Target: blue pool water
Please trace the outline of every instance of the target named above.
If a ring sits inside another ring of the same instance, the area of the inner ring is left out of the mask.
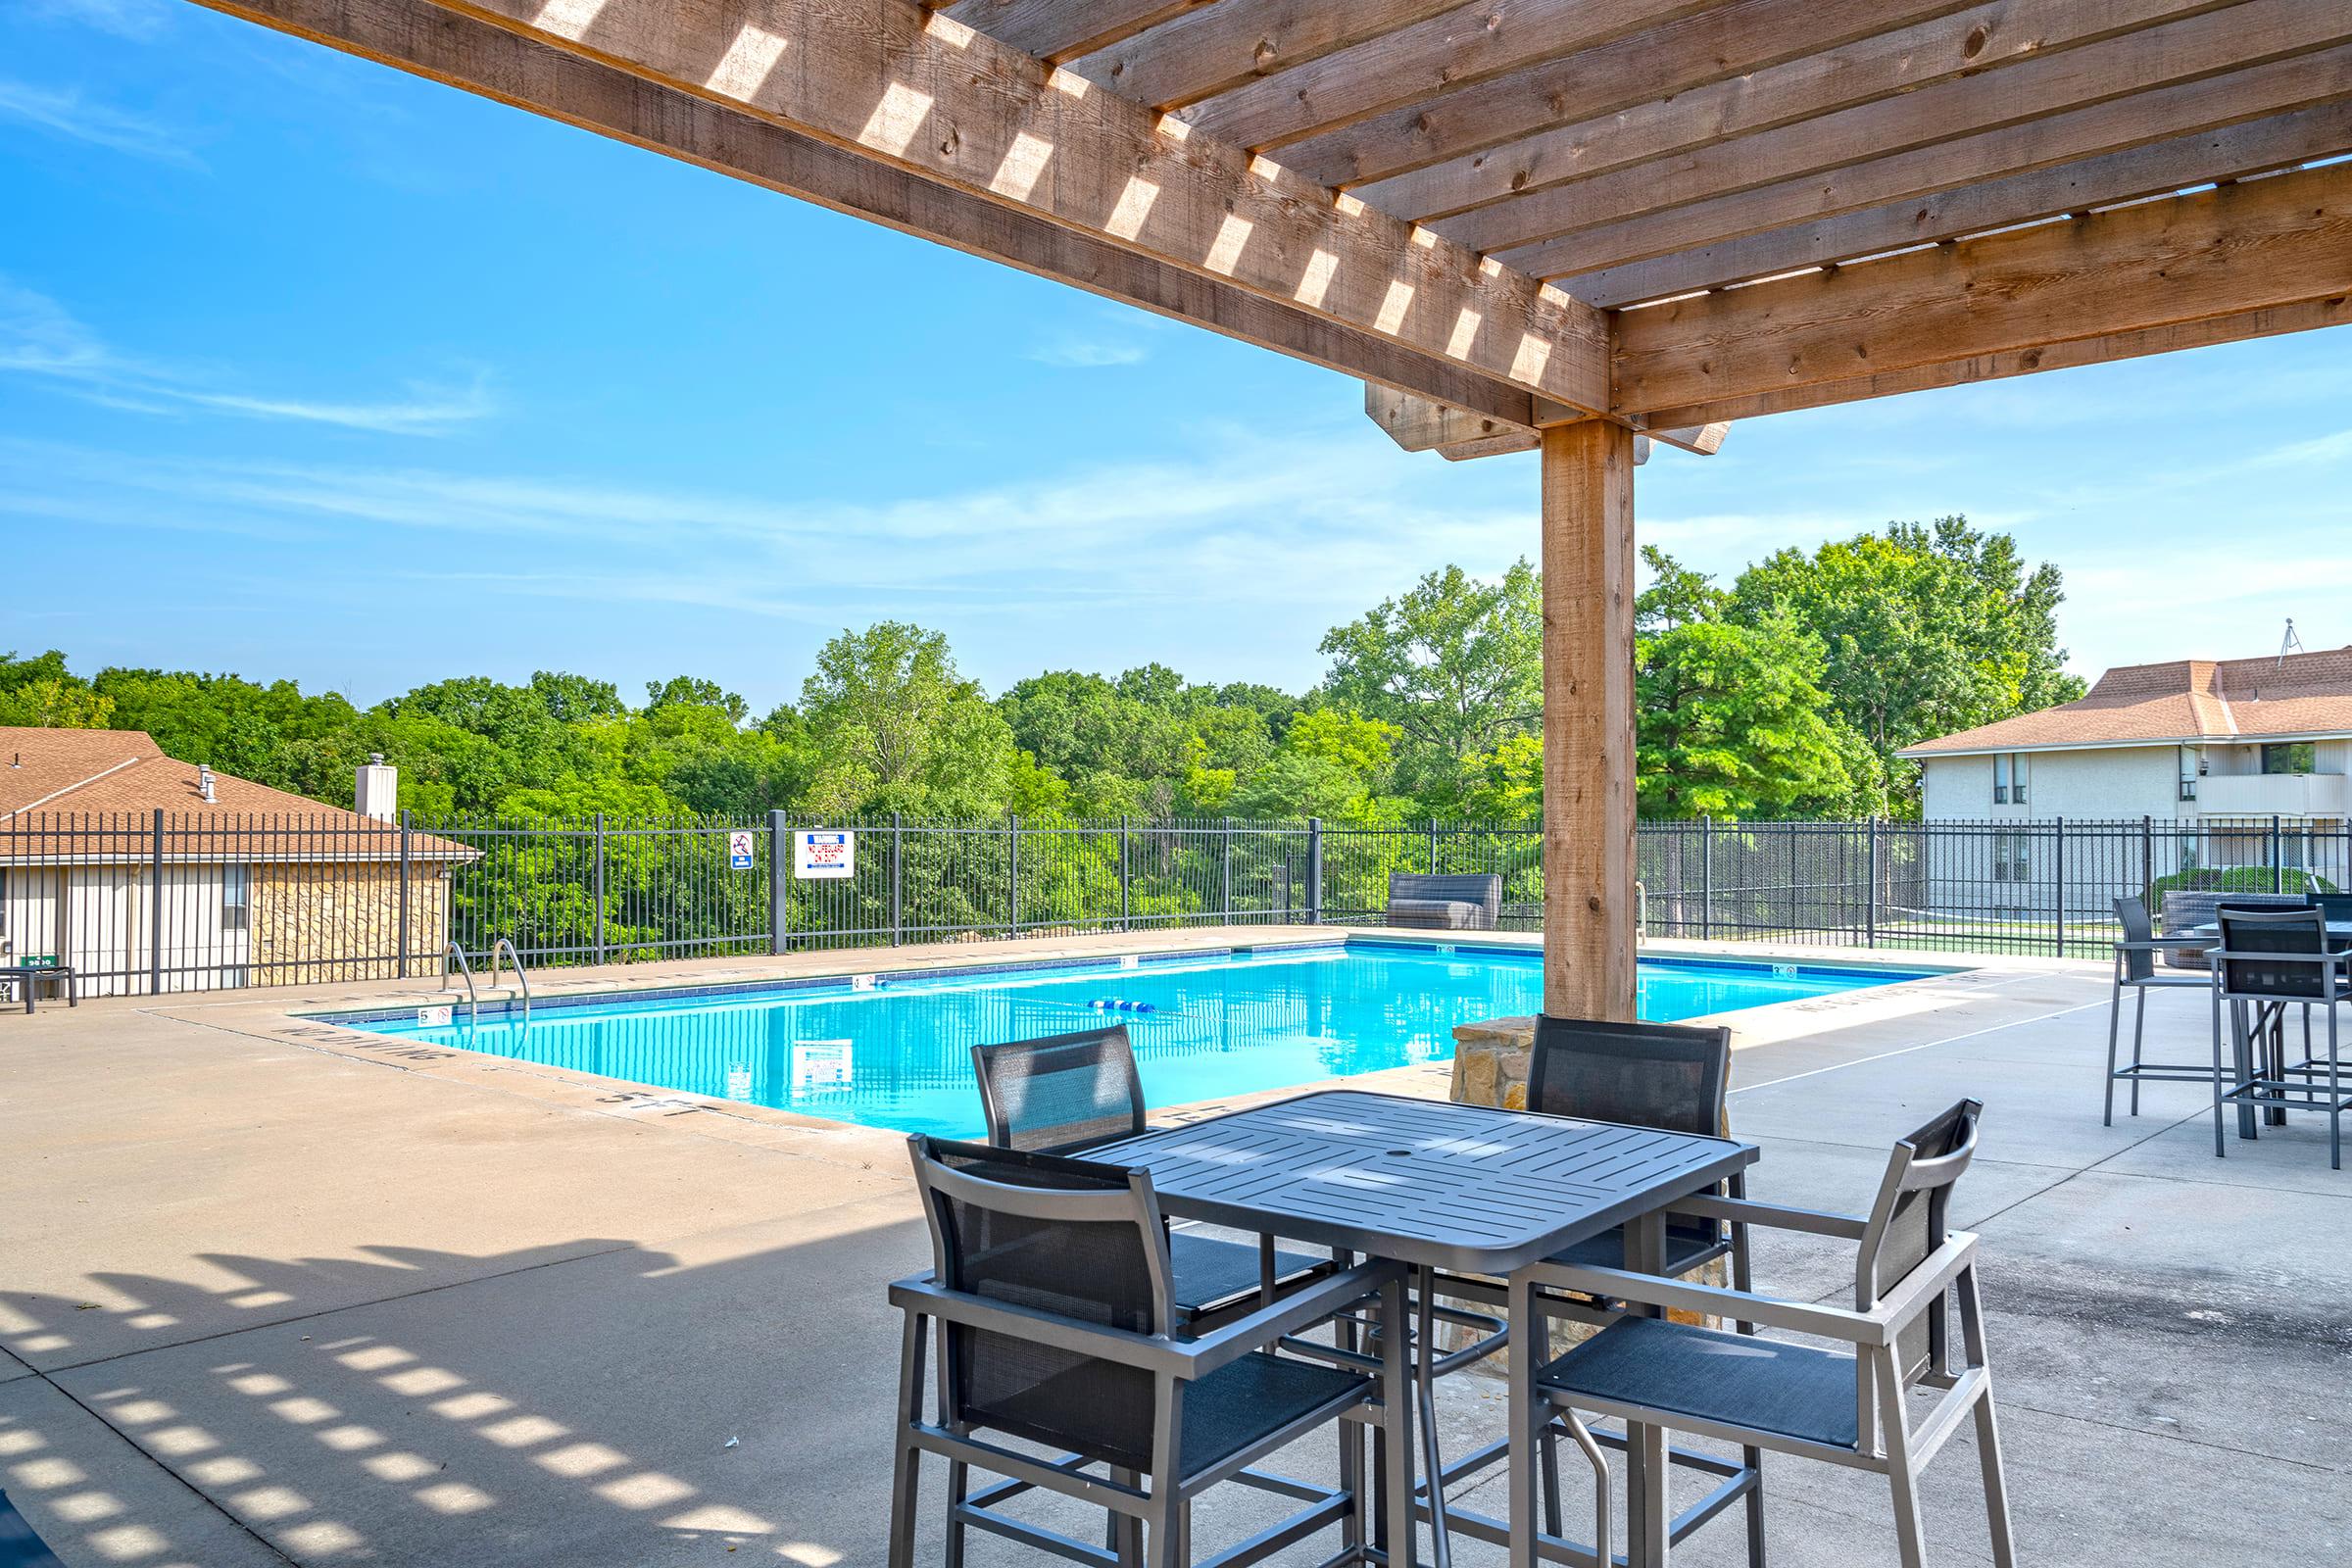
[[[1531,952],[1466,947],[1452,951],[1353,942],[1342,948],[1149,956],[1139,963],[879,976],[864,990],[846,980],[796,990],[738,990],[564,1006],[541,1001],[528,1024],[506,1014],[431,1027],[404,1019],[338,1019],[353,1028],[873,1126],[967,1137],[982,1132],[968,1054],[971,1045],[1056,1034],[1117,1020],[1130,1028],[1149,1105],[1168,1105],[1449,1057],[1456,1023],[1540,1010],[1541,959]],[[1640,1015],[1665,1021],[1914,979],[1918,972],[1644,958],[1640,967]]]

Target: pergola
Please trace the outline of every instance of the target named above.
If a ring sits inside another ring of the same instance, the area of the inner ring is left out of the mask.
[[[2352,321],[2352,163],[2326,162],[2352,152],[2352,5],[2343,0],[200,0],[236,16],[1360,377],[1370,413],[1403,445],[1458,458],[1540,448],[1544,612],[1545,999],[1553,1013],[1630,1018],[1635,1001],[1634,467],[1639,434],[1706,453],[1732,419]]]

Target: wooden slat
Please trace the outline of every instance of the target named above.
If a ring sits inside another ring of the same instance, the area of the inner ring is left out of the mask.
[[[1396,340],[1399,345],[1589,411],[1606,405],[1606,330],[1599,314],[1424,231],[1277,171],[1259,169],[1236,150],[906,0],[443,0],[443,4],[846,148],[1266,297]]]
[[[2328,327],[2352,327],[2352,291],[2317,300],[2155,327],[1973,356],[1839,381],[1821,382],[1660,411],[1658,416],[1684,420],[1710,417],[1740,419],[2053,370],[2089,366]]]
[[[1358,187],[1355,194],[1396,216],[1421,220],[1838,111],[1967,74],[1976,75],[2146,25],[2213,9],[2221,0],[1993,0],[1902,27],[1898,8],[1874,0],[1848,10],[1817,0],[1754,0],[1625,40],[1585,57],[1595,69],[1574,84],[1590,85],[1576,122],[1478,153]],[[1735,19],[1745,24],[1700,58],[1718,70],[1718,79],[1694,81],[1665,46],[1662,34],[1709,24],[1728,32]],[[1886,29],[1851,39],[1869,17],[1880,17]],[[1302,172],[1318,167],[1286,154],[1286,165]],[[1442,117],[1453,100],[1441,98],[1427,110]],[[1632,102],[1608,102],[1616,92],[1638,90]],[[1794,46],[1822,36],[1821,53]],[[1484,87],[1456,97],[1481,98]],[[1509,117],[1487,114],[1489,124]]]
[[[2340,100],[2290,113],[1954,189],[1788,229],[1777,230],[1564,279],[1563,286],[1589,302],[1607,309],[1795,270],[1807,266],[1864,257],[2178,190],[2208,181],[2275,172],[2352,149],[2352,100]]]
[[[2352,92],[2352,46],[2337,46],[2000,129],[1754,188],[1718,199],[1603,225],[1568,237],[1499,253],[1505,263],[1554,275],[1591,271],[1958,188],[2341,99]]]
[[[1612,38],[1704,9],[1709,0],[1479,0],[1301,66],[1202,100],[1183,111],[1183,118],[1205,131],[1252,149],[1269,148],[1434,95],[1451,86],[1598,45]]]
[[[1328,320],[916,176],[579,56],[557,51],[422,0],[207,0],[215,9],[721,172],[1357,376],[1522,423],[1535,416],[1529,394],[1396,345],[1394,341]]]
[[[1695,409],[1716,411],[1759,395],[1998,353],[2329,299],[2352,292],[2352,164],[2338,163],[1913,252],[1862,265],[1714,293],[1618,315],[1618,412],[1687,424]]]
[[[1545,429],[1542,444],[1544,739],[1544,1011],[1556,1016],[1627,1021],[1636,1015],[1636,749],[1634,688],[1635,536],[1632,432],[1600,420]]]
[[[1514,435],[1535,436],[1533,424],[1501,418],[1367,382],[1365,389],[1365,415],[1384,429],[1401,450],[1417,452]]]
[[[1740,0],[1568,55],[1473,83],[1285,145],[1280,156],[1286,167],[1324,183],[1356,187],[1358,195],[1400,216],[1416,204],[1433,213],[1456,210],[1472,202],[1406,186],[1393,189],[1374,183],[1430,166],[1472,166],[1432,182],[1474,181],[1491,150],[1533,134],[1668,99],[1783,62],[1856,45],[1875,33],[1961,8],[1967,0]],[[1506,180],[1486,194],[1506,194],[1513,188]]]
[[[949,4],[926,0],[934,9],[944,9],[951,18],[1045,60],[1056,60],[1102,48],[1206,4],[1211,0],[957,0]]]
[[[1432,224],[1440,232],[1479,250],[1503,252],[1599,225],[1620,226],[1643,215],[1807,179],[1867,159],[1882,167],[1890,155],[1911,154],[1931,186],[1947,186],[2042,163],[2104,152],[2191,128],[2173,122],[2151,133],[2140,122],[2165,118],[2164,106],[2130,103],[2126,98],[2352,40],[2352,7],[2343,0],[2248,0],[2237,5],[1745,136],[1494,202]],[[2232,118],[2294,107],[2293,103],[2265,102]],[[2005,144],[1971,139],[2003,129],[2010,133]]]
[[[1161,108],[1176,107],[1298,65],[1454,7],[1459,0],[1229,0],[1223,4],[1197,8],[1175,20],[1070,62],[1072,70],[1143,103]]]

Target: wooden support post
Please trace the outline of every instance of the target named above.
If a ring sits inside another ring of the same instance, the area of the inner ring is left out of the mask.
[[[1542,447],[1544,745],[1544,1007],[1554,1015],[1629,1022],[1635,1015],[1636,986],[1633,432],[1621,425],[1592,421],[1544,429]]]

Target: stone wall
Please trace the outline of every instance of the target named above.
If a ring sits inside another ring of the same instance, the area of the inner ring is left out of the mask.
[[[1455,1052],[1449,1099],[1457,1102],[1489,1105],[1517,1110],[1525,1108],[1529,1058],[1537,1020],[1532,1015],[1477,1021],[1454,1028]]]
[[[250,899],[250,983],[262,985],[398,977],[402,867],[396,862],[259,863],[252,865]],[[441,867],[427,863],[411,867],[408,898],[410,976],[436,975],[448,931],[449,884]]]

